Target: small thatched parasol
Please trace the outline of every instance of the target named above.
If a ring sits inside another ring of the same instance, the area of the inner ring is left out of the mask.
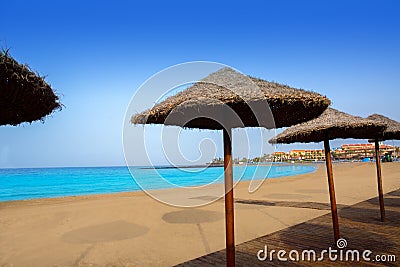
[[[379,141],[392,140],[400,140],[400,123],[396,121],[382,115],[378,114],[374,114],[369,116],[368,115],[367,119],[386,124],[387,128],[378,138]]]
[[[374,114],[367,117],[367,119],[386,124],[387,128],[381,135],[377,136],[377,138],[373,140],[368,140],[375,143],[375,151],[376,163],[377,175],[378,191],[380,207],[381,221],[385,221],[385,213],[383,193],[382,178],[380,159],[379,141],[390,140],[400,140],[400,123],[396,121],[382,115]]]
[[[303,90],[291,88],[288,86],[249,77],[238,73],[228,68],[224,68],[208,76],[182,92],[168,98],[147,111],[133,116],[131,120],[132,124],[160,124],[203,129],[223,130],[224,154],[225,198],[227,266],[235,266],[234,219],[232,163],[231,129],[239,127],[264,127],[270,129],[278,127],[288,126],[314,118],[321,114],[330,105],[330,100],[321,95]]]
[[[329,108],[317,118],[301,124],[290,127],[274,138],[270,140],[270,143],[285,143],[287,144],[297,142],[302,142],[306,143],[313,142],[320,142],[327,139],[329,140],[343,138],[368,139],[375,138],[382,130],[384,123],[379,123],[359,117],[344,113],[332,108]]]
[[[33,72],[28,66],[20,64],[11,57],[7,51],[0,51],[0,125],[17,125],[24,122],[31,122],[42,119],[56,109],[60,109],[61,105],[57,96],[43,78]]]
[[[325,151],[327,172],[330,197],[331,209],[335,241],[337,241],[340,237],[335,194],[331,158],[329,140],[340,138],[354,138],[365,139],[374,138],[383,132],[386,128],[385,124],[365,119],[347,114],[331,108],[328,108],[321,116],[311,121],[290,127],[269,141],[271,143],[287,143],[302,142],[306,143],[323,141]]]

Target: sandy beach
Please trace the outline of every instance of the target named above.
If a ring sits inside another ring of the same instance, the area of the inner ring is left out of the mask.
[[[159,202],[142,192],[114,194],[4,202],[0,203],[0,266],[170,266],[225,248],[224,207],[223,198],[200,208],[178,208]],[[329,199],[325,165],[320,164],[318,170],[314,173],[268,180],[254,193],[248,193],[249,182],[241,182],[235,188],[235,199],[240,200],[262,200],[271,202],[271,206],[239,203],[235,203],[235,238],[237,244],[286,228],[330,212],[329,207]],[[376,170],[374,163],[340,163],[333,166],[338,208],[352,204],[377,196]],[[400,163],[386,163],[382,166],[384,193],[400,188]],[[190,203],[196,203],[196,198],[181,189],[172,189],[159,192],[166,198],[187,198]],[[209,191],[207,195],[197,196],[197,200],[212,199],[218,196],[218,189]]]

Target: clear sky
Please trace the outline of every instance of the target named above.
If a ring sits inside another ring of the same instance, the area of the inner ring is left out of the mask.
[[[400,85],[400,2],[395,0],[389,1],[367,1],[341,0],[327,1],[293,0],[225,2],[221,1],[114,1],[25,1],[15,0],[2,3],[0,21],[0,46],[9,48],[12,55],[20,62],[28,64],[42,75],[47,75],[46,79],[60,95],[65,108],[47,118],[44,124],[37,122],[16,127],[0,126],[0,167],[91,166],[125,165],[122,149],[122,127],[126,109],[134,93],[150,76],[167,67],[183,62],[200,60],[218,62],[229,65],[247,74],[301,88],[313,90],[328,96],[332,101],[335,108],[355,115],[366,116],[372,113],[380,113],[400,121],[399,103]],[[220,133],[202,133],[201,138],[207,136],[215,141],[217,146],[216,155],[221,155]],[[302,147],[320,148],[321,144],[281,146],[283,150]],[[189,146],[186,152],[189,157],[198,157],[198,150]],[[164,164],[164,157],[155,155],[155,162]],[[340,144],[341,140],[333,142],[333,146]],[[236,144],[236,150],[240,151],[240,145]]]

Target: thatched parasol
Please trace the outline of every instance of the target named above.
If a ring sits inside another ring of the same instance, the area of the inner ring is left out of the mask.
[[[400,140],[400,123],[396,121],[382,115],[374,114],[367,117],[367,119],[386,124],[387,128],[383,133],[373,140],[369,140],[375,143],[375,149],[376,163],[377,175],[378,191],[381,217],[381,221],[385,221],[385,213],[383,193],[382,178],[379,145],[379,141],[390,140]]]
[[[20,64],[9,55],[8,51],[0,51],[0,125],[17,125],[23,122],[32,122],[36,120],[42,120],[45,116],[50,114],[53,110],[62,108],[57,96],[43,78],[33,72],[28,66]]]
[[[155,124],[174,125],[183,127],[204,129],[223,130],[224,152],[226,239],[227,266],[235,266],[234,219],[232,163],[231,129],[239,127],[264,127],[270,129],[277,127],[288,126],[317,117],[329,106],[330,100],[321,95],[303,90],[291,88],[288,86],[249,77],[238,73],[229,68],[224,68],[208,76],[187,89],[163,101],[147,111],[133,116],[131,120],[132,124]],[[273,117],[268,115],[272,113]]]
[[[374,114],[369,116],[368,115],[367,119],[386,124],[387,128],[378,138],[379,141],[392,140],[400,140],[400,123],[396,121],[382,115],[378,114]]]
[[[325,151],[329,190],[335,242],[340,238],[335,194],[331,158],[329,140],[341,138],[352,138],[365,139],[374,138],[383,132],[386,128],[385,124],[365,119],[347,114],[331,108],[328,108],[321,116],[313,120],[297,125],[290,127],[269,141],[271,143],[287,143],[302,142],[306,143],[311,142],[318,142],[323,141]]]
[[[322,113],[330,105],[330,100],[319,94],[260,79],[242,75],[228,68],[223,68],[191,86],[191,87],[165,100],[146,111],[132,117],[132,123],[137,124],[165,124],[193,128],[222,130],[223,126],[216,121],[205,117],[192,116],[202,114],[211,115],[214,119],[221,111],[221,106],[228,106],[233,109],[240,119],[240,123],[236,125],[231,125],[232,128],[243,127],[264,127],[268,129],[278,128],[290,126],[305,121],[312,119]],[[263,119],[257,118],[252,110],[262,105],[269,106],[274,118],[275,124],[269,120],[263,121]],[[183,120],[176,121],[171,119],[171,112],[176,113],[180,118],[184,113],[184,116],[190,119],[196,117],[182,125]]]
[[[301,124],[290,127],[269,141],[272,143],[285,143],[287,144],[297,142],[302,142],[306,143],[313,142],[320,142],[327,139],[329,140],[343,138],[368,139],[375,138],[382,130],[383,123],[376,123],[375,121],[364,119],[360,117],[350,115],[332,108],[328,108],[317,118]]]

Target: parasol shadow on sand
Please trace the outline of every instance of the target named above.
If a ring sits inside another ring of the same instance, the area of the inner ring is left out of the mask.
[[[134,124],[156,124],[171,125],[189,128],[223,130],[224,157],[225,197],[226,254],[228,266],[235,266],[234,217],[232,154],[231,133],[233,128],[256,127],[263,127],[269,129],[289,126],[312,119],[320,115],[330,105],[330,100],[319,94],[251,77],[239,73],[229,68],[223,68],[211,74],[182,92],[168,98],[151,108],[141,113],[134,115],[130,121]]]
[[[311,142],[324,142],[324,146],[326,162],[331,209],[335,243],[340,237],[336,201],[333,176],[329,139],[330,140],[342,138],[369,139],[377,137],[386,129],[386,125],[383,123],[373,121],[354,116],[344,113],[332,108],[329,108],[317,118],[301,124],[290,127],[269,141],[271,143],[284,143],[288,144],[298,142],[308,143]]]
[[[61,238],[64,242],[73,243],[77,243],[81,244],[88,243],[109,242],[122,240],[129,239],[141,236],[147,233],[149,229],[143,226],[128,222],[119,220],[107,223],[83,227],[78,229],[72,230],[63,234]]]
[[[35,73],[26,65],[19,64],[16,60],[12,58],[7,50],[0,50],[0,125],[11,125],[15,126],[24,122],[32,122],[38,120],[43,120],[45,116],[50,114],[57,109],[61,110],[61,106],[59,99],[50,86],[45,82],[44,78]]]
[[[378,114],[373,114],[369,116],[368,115],[367,119],[375,121],[379,123],[383,123],[387,126],[386,130],[374,139],[368,141],[375,143],[375,151],[376,163],[377,177],[378,191],[380,210],[381,221],[384,222],[385,220],[385,207],[383,195],[382,175],[381,168],[381,163],[379,147],[379,141],[392,140],[400,140],[400,123],[396,121],[382,115]]]

